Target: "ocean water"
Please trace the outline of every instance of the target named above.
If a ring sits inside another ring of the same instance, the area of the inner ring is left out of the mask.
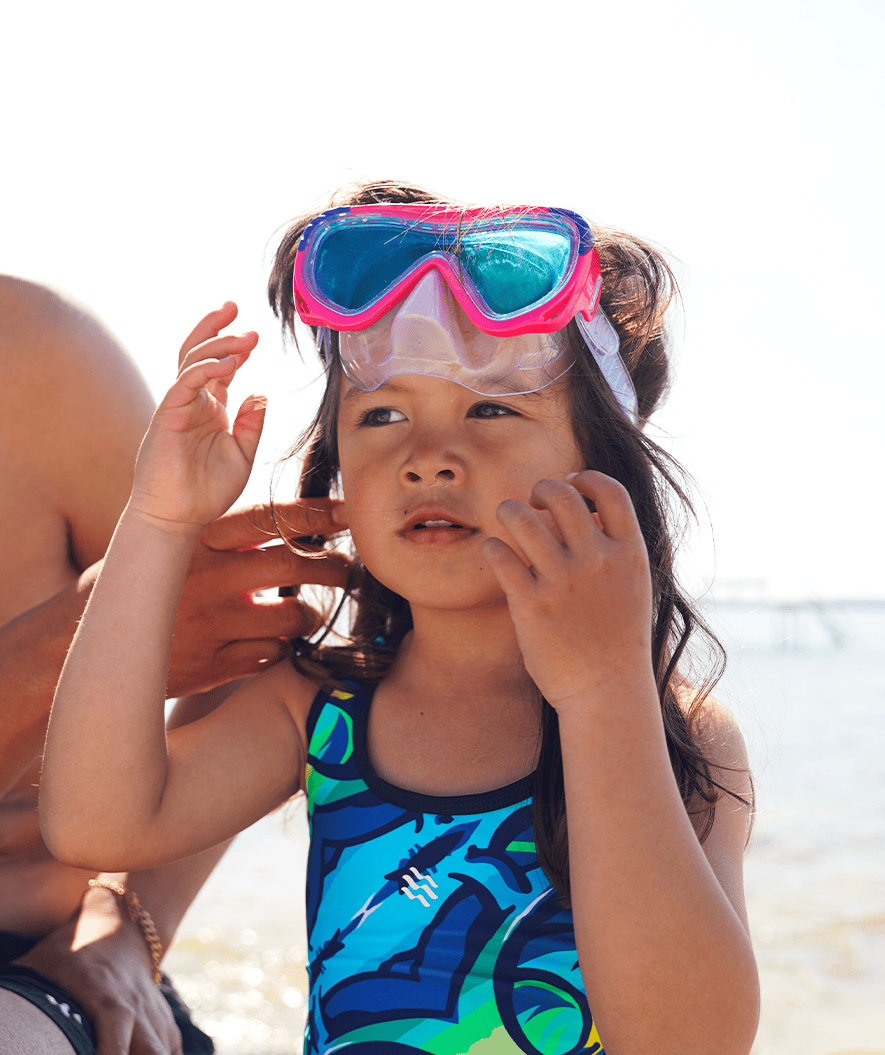
[[[716,693],[733,709],[748,741],[758,800],[758,815],[744,866],[752,935],[761,973],[764,1009],[753,1055],[885,1055],[885,604],[780,606],[731,603],[707,611],[729,652],[729,671]],[[307,840],[303,805],[295,801],[240,836],[199,895],[185,919],[165,964],[222,1055],[299,1052],[305,1012],[304,866]]]

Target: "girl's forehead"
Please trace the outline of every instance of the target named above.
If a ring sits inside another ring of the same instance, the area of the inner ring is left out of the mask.
[[[419,373],[396,375],[368,392],[352,382],[345,376],[342,381],[339,405],[342,410],[352,406],[370,403],[374,405],[387,399],[408,399],[419,405],[449,405],[457,403],[474,404],[478,402],[505,399],[509,403],[530,407],[555,401],[559,404],[568,387],[566,376],[560,377],[543,388],[529,392],[493,394],[476,392],[468,387],[448,378]]]
[[[420,374],[397,374],[371,390],[364,389],[344,377],[341,390],[341,404],[346,405],[361,400],[371,401],[388,397],[402,397],[409,396],[419,400],[440,399],[451,401],[469,392],[465,387],[447,379]]]

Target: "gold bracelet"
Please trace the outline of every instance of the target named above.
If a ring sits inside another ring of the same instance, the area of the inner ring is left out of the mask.
[[[129,919],[140,928],[149,951],[153,968],[153,982],[159,986],[161,980],[160,965],[163,953],[163,948],[153,920],[148,912],[141,904],[136,894],[114,880],[103,878],[96,878],[88,881],[88,887],[108,889],[123,899]]]

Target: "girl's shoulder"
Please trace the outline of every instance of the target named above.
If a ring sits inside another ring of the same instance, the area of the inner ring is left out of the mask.
[[[697,703],[695,693],[687,688],[678,691],[677,697],[685,715],[695,748],[704,759],[709,779],[710,798],[694,797],[687,805],[690,820],[701,843],[703,851],[723,890],[746,928],[747,922],[742,879],[742,861],[751,832],[754,807],[754,793],[746,744],[737,721],[728,707],[715,697],[707,696]]]
[[[296,669],[290,658],[285,658],[256,675],[238,694],[245,692],[264,703],[275,704],[285,709],[294,724],[303,738],[306,731],[308,718],[312,704],[318,693],[326,683],[319,672],[316,677],[310,677]]]
[[[677,690],[677,699],[690,728],[693,740],[714,772],[713,777],[724,784],[728,791],[743,794],[743,789],[749,789],[749,767],[746,743],[737,720],[731,710],[715,697],[708,695],[697,702],[697,694],[689,685]]]

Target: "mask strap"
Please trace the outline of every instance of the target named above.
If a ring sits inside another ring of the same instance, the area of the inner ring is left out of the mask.
[[[590,321],[586,320],[581,312],[576,315],[575,320],[587,346],[622,410],[632,423],[638,427],[638,401],[632,380],[619,353],[620,342],[616,331],[600,306]]]
[[[328,368],[331,360],[332,350],[331,329],[325,325],[317,326],[315,341],[318,353],[325,368]]]

